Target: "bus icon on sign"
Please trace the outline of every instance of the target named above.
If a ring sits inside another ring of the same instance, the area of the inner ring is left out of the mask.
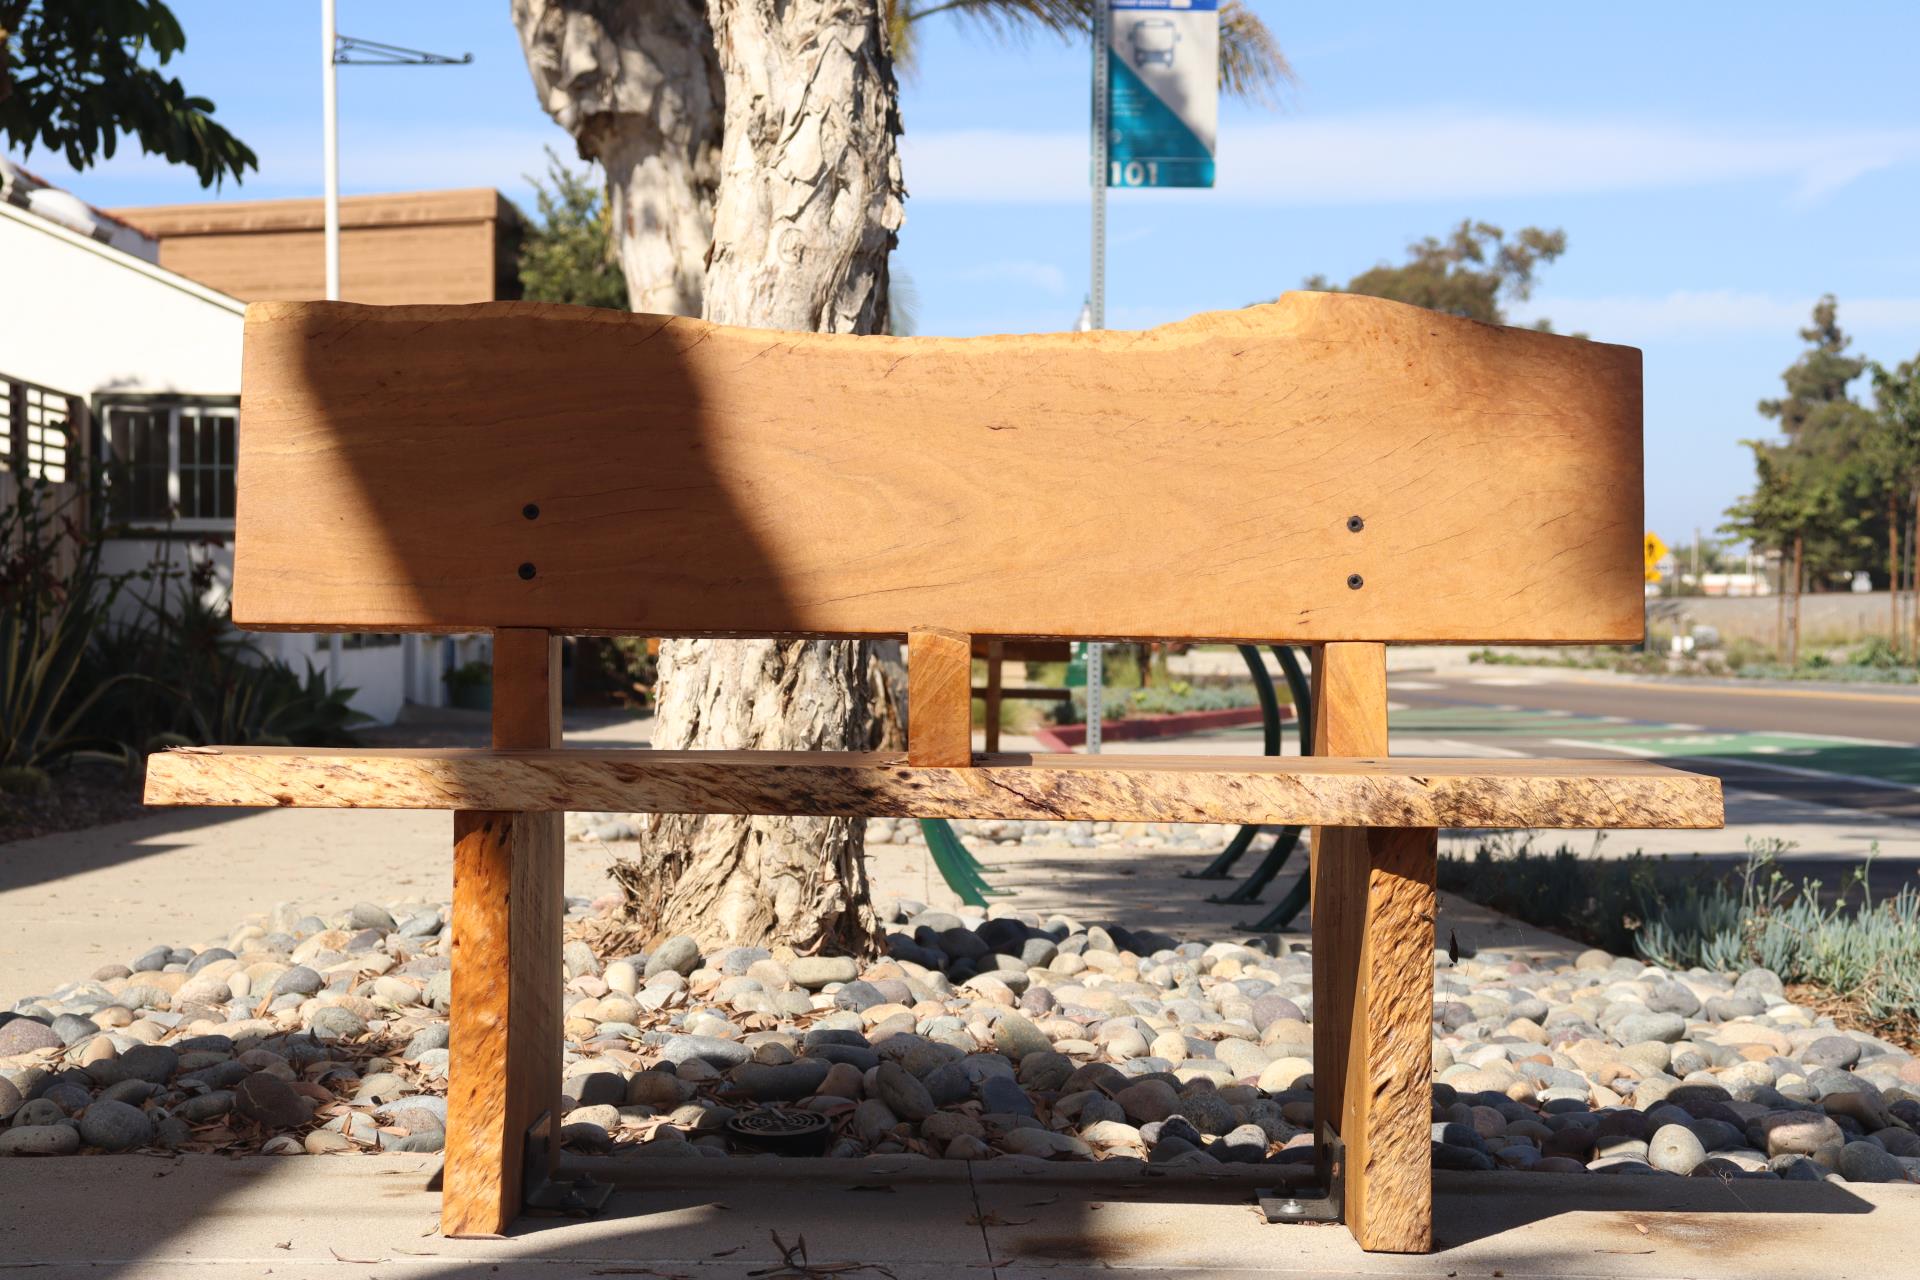
[[[1179,34],[1175,24],[1167,19],[1146,19],[1135,23],[1130,32],[1130,39],[1135,65],[1143,68],[1152,63],[1172,68]]]

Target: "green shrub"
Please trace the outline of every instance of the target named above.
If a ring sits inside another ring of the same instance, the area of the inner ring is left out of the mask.
[[[1582,855],[1564,843],[1550,853],[1535,852],[1526,838],[1482,840],[1470,856],[1442,855],[1438,868],[1438,888],[1458,894],[1531,924],[1559,932],[1617,954],[1631,954],[1637,929],[1663,895],[1695,872],[1685,866],[1635,852],[1627,857],[1603,859]]]
[[[1469,856],[1447,855],[1439,859],[1438,886],[1537,926],[1554,930],[1617,954],[1633,954],[1665,968],[1736,972],[1755,967],[1770,968],[1787,983],[1809,983],[1854,1000],[1873,1024],[1911,1034],[1920,1021],[1920,889],[1909,887],[1876,904],[1867,888],[1867,869],[1857,869],[1829,903],[1817,878],[1790,884],[1777,862],[1792,845],[1778,840],[1751,841],[1742,867],[1714,875],[1694,859],[1650,858],[1638,852],[1620,860],[1583,857],[1564,844],[1550,854],[1536,853],[1522,840],[1481,842]]]
[[[1822,881],[1810,878],[1793,885],[1778,867],[1778,856],[1792,846],[1780,840],[1750,846],[1750,858],[1738,877],[1717,879],[1665,907],[1648,920],[1638,939],[1640,953],[1654,963],[1678,969],[1698,965],[1726,972],[1764,965],[1786,981],[1811,983],[1856,1000],[1867,1017],[1878,1023],[1910,1025],[1920,1018],[1920,892],[1908,885],[1891,899],[1875,904],[1868,886],[1868,868],[1857,868],[1831,903],[1823,902]]]
[[[88,718],[103,699],[132,678],[124,673],[87,673],[86,659],[123,585],[137,575],[106,573],[101,564],[103,533],[84,521],[80,485],[64,496],[42,479],[25,479],[0,519],[0,767],[40,770],[85,754],[124,756],[120,738],[89,731]]]

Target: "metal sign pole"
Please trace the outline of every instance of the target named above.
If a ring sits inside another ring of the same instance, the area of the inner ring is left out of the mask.
[[[325,300],[338,301],[340,297],[338,128],[336,46],[336,0],[321,0],[323,60],[323,163],[324,183],[323,206],[323,237]],[[328,686],[337,689],[342,683],[342,638],[339,632],[333,632],[327,639]]]
[[[1104,329],[1105,258],[1106,254],[1106,200],[1108,181],[1110,126],[1110,96],[1109,55],[1111,14],[1108,0],[1094,0],[1091,254],[1089,308],[1091,329]],[[1103,647],[1099,642],[1087,644],[1087,753],[1100,753],[1102,743]]]

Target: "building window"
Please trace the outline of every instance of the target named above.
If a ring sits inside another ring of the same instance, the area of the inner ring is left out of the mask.
[[[0,374],[0,469],[10,470],[20,477],[59,484],[69,480],[74,460],[72,445],[75,426],[84,420],[84,401],[61,392]]]
[[[101,419],[109,512],[114,520],[137,525],[170,524],[183,529],[229,529],[234,516],[238,408],[229,402],[169,401],[111,401],[101,405]]]

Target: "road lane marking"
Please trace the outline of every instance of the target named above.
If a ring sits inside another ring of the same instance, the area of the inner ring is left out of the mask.
[[[1824,781],[1843,781],[1863,786],[1920,795],[1920,787],[1876,777],[1789,765],[1773,759],[1758,759],[1747,756],[1690,755],[1676,757],[1691,762],[1713,763],[1730,768],[1753,768]],[[1551,745],[1566,747],[1591,747],[1640,758],[1676,758],[1667,752],[1615,743],[1563,739],[1552,741]]]
[[[1714,693],[1753,697],[1778,697],[1897,703],[1910,705],[1920,711],[1920,695],[1878,694],[1839,690],[1752,688],[1740,688],[1723,685],[1634,681],[1630,680],[1599,680],[1573,676],[1564,678],[1566,682],[1590,686],[1622,686],[1641,690],[1692,693]]]

